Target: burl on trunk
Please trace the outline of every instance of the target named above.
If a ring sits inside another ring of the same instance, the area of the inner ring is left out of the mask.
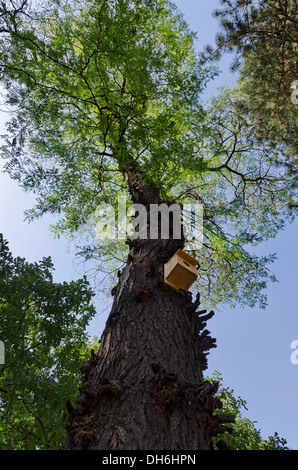
[[[193,302],[189,292],[178,292],[164,282],[164,266],[178,249],[183,249],[184,240],[180,239],[139,239],[131,241],[127,262],[114,289],[114,302],[103,333],[98,354],[92,353],[91,358],[81,366],[84,380],[75,408],[68,402],[69,422],[65,449],[94,450],[212,450],[212,437],[228,429],[225,425],[230,420],[227,416],[213,413],[222,406],[216,395],[218,384],[204,380],[203,372],[207,364],[206,356],[209,349],[215,346],[215,341],[206,329],[206,321],[213,316],[213,312],[197,311],[200,305],[199,294]],[[132,172],[125,174],[133,201],[147,205],[160,202],[155,187],[142,183],[138,175]]]

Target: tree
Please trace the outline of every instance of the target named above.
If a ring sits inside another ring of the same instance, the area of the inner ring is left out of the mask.
[[[53,282],[52,274],[53,266],[49,257],[37,263],[28,263],[22,258],[13,258],[6,241],[1,233],[0,238],[0,310],[1,314],[0,337],[5,346],[5,362],[0,367],[0,448],[10,450],[27,450],[34,449],[41,450],[60,449],[66,439],[65,429],[67,418],[65,403],[70,399],[75,399],[82,381],[79,366],[90,354],[90,341],[86,332],[86,327],[95,313],[95,309],[91,302],[93,294],[86,279],[59,284]]]
[[[220,449],[241,450],[290,450],[285,439],[279,437],[278,432],[274,432],[274,436],[270,436],[265,440],[262,438],[260,430],[255,427],[255,423],[243,415],[243,409],[247,410],[247,402],[240,397],[235,397],[234,390],[228,387],[224,387],[222,375],[216,371],[209,380],[213,381],[214,379],[219,381],[219,386],[218,395],[223,405],[223,408],[225,412],[235,417],[235,422],[231,424],[232,433],[225,433],[220,437],[215,437],[213,440],[214,446]]]
[[[214,412],[222,407],[216,393],[218,384],[204,379],[208,351],[216,345],[205,325],[214,313],[200,307],[200,294],[193,300],[192,292],[176,291],[164,282],[164,264],[180,249],[188,249],[200,262],[200,276],[197,286],[209,308],[220,302],[265,306],[265,283],[272,278],[268,266],[273,259],[269,257],[257,257],[246,248],[274,236],[296,214],[288,202],[296,196],[291,175],[272,165],[276,150],[253,138],[254,121],[248,121],[237,105],[241,95],[238,90],[227,91],[213,101],[209,107],[203,106],[200,96],[208,80],[216,73],[212,67],[202,68],[194,48],[194,36],[172,4],[165,0],[105,1],[69,2],[60,0],[48,2],[34,8],[27,5],[17,11],[2,5],[1,28],[1,75],[9,105],[14,109],[13,119],[9,122],[3,156],[8,159],[6,169],[25,190],[34,190],[39,196],[37,205],[27,213],[29,219],[50,212],[61,216],[52,230],[73,235],[95,230],[98,220],[97,209],[107,203],[117,213],[118,196],[126,197],[129,204],[137,204],[135,216],[143,207],[146,211],[145,230],[133,237],[99,240],[82,248],[85,255],[117,260],[123,269],[118,272],[117,285],[112,289],[113,305],[101,338],[101,349],[81,366],[85,380],[74,408],[69,407],[68,449],[210,449],[213,436],[223,432],[232,420],[230,416]],[[204,243],[200,251],[187,248],[187,233],[182,229],[180,237],[174,237],[174,218],[170,222],[169,237],[150,238],[150,210],[152,205],[181,206],[187,203],[204,204]]]
[[[221,0],[222,8],[215,11],[214,15],[220,19],[221,29],[216,38],[217,49],[208,46],[202,56],[202,63],[208,63],[211,59],[216,61],[226,52],[234,52],[234,59],[231,70],[238,70],[240,75],[239,82],[242,96],[241,105],[255,122],[254,131],[255,136],[263,141],[268,141],[279,147],[281,152],[286,155],[286,159],[276,158],[276,163],[285,165],[290,173],[296,173],[296,178],[293,184],[297,184],[297,129],[298,109],[297,105],[298,73],[298,24],[297,20],[298,6],[297,0],[259,0],[255,3],[251,0]]]

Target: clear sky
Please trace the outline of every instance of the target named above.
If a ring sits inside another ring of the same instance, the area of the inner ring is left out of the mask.
[[[260,429],[264,438],[277,432],[286,439],[291,449],[298,449],[298,434],[297,430],[298,414],[298,365],[293,365],[290,360],[292,341],[298,340],[297,300],[296,295],[298,288],[298,250],[297,245],[298,221],[285,230],[275,239],[265,244],[260,248],[263,254],[276,253],[278,259],[272,268],[280,281],[268,287],[268,306],[265,311],[257,309],[238,309],[232,310],[219,308],[208,326],[213,337],[217,338],[217,348],[211,350],[209,357],[209,368],[205,375],[210,375],[216,370],[222,373],[224,380],[224,385],[234,389],[234,393],[247,401],[248,409],[245,413],[248,418],[257,422],[256,426]],[[25,257],[29,261],[37,261],[44,256],[51,256],[55,266],[55,281],[74,280],[83,274],[85,270],[74,263],[74,251],[67,252],[68,243],[65,239],[54,240],[49,233],[49,225],[52,220],[50,216],[29,224],[23,221],[23,211],[31,207],[34,200],[32,195],[24,193],[7,174],[0,173],[0,188],[1,200],[0,211],[1,231],[8,240],[13,255]],[[207,43],[213,43],[218,26],[217,20],[211,17],[212,12],[218,5],[218,0],[175,0],[176,4],[193,30],[198,32],[197,48],[201,48]],[[217,85],[233,85],[235,79],[228,70],[229,55],[222,63],[223,72],[207,91],[215,93]],[[98,314],[90,327],[91,334],[100,336],[108,313],[104,305],[99,304]],[[0,132],[2,135],[6,114],[0,112]]]
[[[260,429],[265,439],[276,431],[285,438],[292,449],[298,449],[298,433],[297,429],[298,415],[298,366],[291,363],[291,342],[298,339],[298,311],[296,294],[298,289],[298,220],[273,239],[259,247],[259,252],[263,254],[276,253],[278,259],[272,267],[279,281],[268,287],[268,306],[265,311],[257,309],[218,309],[213,319],[209,321],[208,328],[217,340],[217,348],[210,351],[208,375],[217,370],[222,373],[225,386],[234,389],[236,395],[247,401],[248,409],[244,414],[250,419],[257,422],[256,427]],[[218,30],[218,20],[212,17],[212,13],[219,5],[219,0],[175,0],[175,4],[184,15],[192,30],[197,32],[198,39],[197,44],[198,50],[208,43],[214,44],[215,35]],[[220,85],[233,86],[235,78],[229,71],[229,65],[233,56],[227,55],[221,63],[222,72],[210,87],[207,93],[216,93],[216,84]]]

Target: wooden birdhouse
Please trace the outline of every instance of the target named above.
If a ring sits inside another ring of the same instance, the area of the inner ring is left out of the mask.
[[[177,290],[181,289],[188,290],[198,277],[198,273],[197,269],[198,261],[183,251],[179,249],[175,254],[164,266],[164,281],[169,285]]]

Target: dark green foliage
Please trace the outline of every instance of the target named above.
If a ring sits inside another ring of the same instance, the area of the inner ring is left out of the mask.
[[[0,448],[12,450],[20,449],[55,449],[60,448],[65,438],[66,410],[66,399],[75,400],[82,379],[79,367],[83,360],[90,355],[90,342],[85,330],[95,311],[91,301],[93,294],[85,278],[81,280],[58,284],[53,281],[52,272],[53,266],[49,257],[37,263],[29,263],[20,257],[14,258],[9,251],[8,244],[0,234],[0,338],[5,348],[5,363],[0,366]]]
[[[232,69],[238,69],[240,74],[239,86],[242,94],[242,105],[245,109],[248,116],[255,120],[254,135],[263,142],[268,141],[273,145],[280,147],[282,152],[286,152],[287,157],[284,163],[290,174],[296,173],[294,184],[297,184],[297,163],[298,139],[297,135],[298,105],[292,102],[291,97],[295,88],[293,84],[298,78],[298,0],[259,0],[255,2],[251,0],[221,0],[222,8],[216,10],[215,15],[221,22],[221,31],[217,36],[217,50],[207,49],[203,55],[203,62],[211,58],[217,59],[225,52],[234,52],[234,60]],[[275,158],[276,164],[280,163],[279,159]]]
[[[229,425],[232,429],[231,433],[226,432],[221,436],[214,438],[213,443],[216,450],[217,446],[222,449],[222,441],[232,450],[290,450],[285,439],[279,437],[278,433],[274,432],[274,436],[270,436],[265,440],[261,435],[261,431],[256,428],[256,423],[247,418],[244,414],[243,409],[247,411],[247,402],[240,397],[235,397],[234,390],[223,386],[223,380],[221,374],[217,372],[213,375],[212,380],[217,380],[220,382],[218,395],[223,405],[221,412],[226,413],[235,417],[235,422]]]

